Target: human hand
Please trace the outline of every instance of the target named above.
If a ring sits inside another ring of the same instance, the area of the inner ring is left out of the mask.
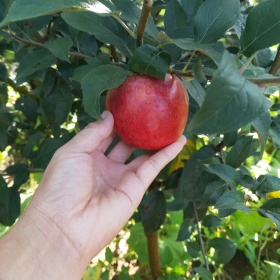
[[[92,123],[79,133],[70,141],[56,152],[44,173],[43,178],[25,214],[33,223],[40,220],[43,227],[41,231],[39,223],[36,227],[48,240],[54,247],[59,245],[59,250],[66,250],[56,242],[60,240],[67,240],[67,249],[63,256],[68,256],[67,252],[79,259],[80,273],[82,273],[89,261],[103,249],[118,233],[131,216],[139,204],[146,190],[164,166],[169,162],[179,153],[186,141],[184,135],[176,142],[152,155],[144,154],[128,164],[124,164],[134,150],[121,141],[106,156],[104,153],[111,143],[115,135],[113,131],[113,118],[110,112],[105,112],[103,116],[105,120]],[[56,236],[54,241],[48,235],[48,230],[52,231],[51,236]],[[39,220],[35,217],[44,217]]]

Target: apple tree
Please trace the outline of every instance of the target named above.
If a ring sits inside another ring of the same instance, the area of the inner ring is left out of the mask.
[[[140,265],[149,259],[152,278],[175,276],[209,279],[221,273],[222,266],[233,258],[240,246],[239,237],[243,235],[242,224],[254,217],[250,227],[254,227],[254,234],[267,230],[274,236],[280,228],[280,156],[279,152],[280,140],[280,46],[280,0],[250,1],[226,0],[53,0],[0,0],[0,158],[1,162],[0,185],[0,223],[4,226],[12,226],[21,213],[23,196],[33,192],[54,152],[88,124],[97,120],[104,109],[107,91],[122,84],[129,75],[145,75],[163,80],[167,72],[179,76],[189,93],[189,114],[184,133],[188,140],[182,152],[163,170],[152,184],[131,220],[129,245],[139,257]],[[137,242],[139,231],[143,232],[148,248],[146,254]],[[250,250],[246,246],[245,255],[252,261],[254,248]],[[136,149],[132,158],[146,151]],[[243,222],[238,224],[238,216]]]

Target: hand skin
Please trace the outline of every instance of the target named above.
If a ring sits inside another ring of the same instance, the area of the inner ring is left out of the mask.
[[[104,153],[114,138],[113,125],[114,121],[111,113],[106,111],[102,115],[104,120],[90,124],[56,152],[48,166],[30,204],[15,225],[0,241],[0,280],[29,279],[47,280],[66,279],[81,279],[85,269],[90,260],[112,241],[129,219],[139,204],[146,190],[164,166],[174,158],[181,150],[186,142],[185,136],[180,137],[176,142],[152,155],[142,155],[128,164],[123,164],[134,150],[121,141],[105,157]]]

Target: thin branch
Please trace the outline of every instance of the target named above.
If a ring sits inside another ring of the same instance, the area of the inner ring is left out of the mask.
[[[79,58],[86,58],[84,59],[88,58],[92,58],[92,56],[90,56],[77,52],[73,52],[69,51],[68,53],[71,57],[72,56]]]
[[[269,86],[280,86],[280,77],[274,78],[255,78],[243,77],[247,80],[253,83],[258,85]],[[169,73],[184,77],[194,78],[192,71],[188,71],[184,72],[179,70],[173,70]],[[206,75],[207,80],[211,80],[212,78],[213,77],[209,75]]]
[[[267,86],[280,86],[280,77],[274,78],[248,78],[244,77],[244,78],[253,83],[258,85]],[[44,47],[44,45],[35,41],[27,39],[22,38],[16,35],[9,33],[10,36],[17,41],[21,43],[26,44],[37,47]],[[169,73],[185,77],[194,78],[192,71],[185,71],[185,72],[177,70],[173,70]],[[92,57],[78,52],[68,52],[69,55],[80,58],[90,58]],[[213,76],[207,75],[206,75],[206,79],[211,80]],[[114,65],[118,65],[119,63],[115,61]],[[280,57],[279,51],[278,52],[278,57]],[[280,58],[277,61],[279,60],[279,65],[280,63]]]
[[[12,79],[8,78],[7,82],[7,86],[8,84],[12,89],[13,87],[13,90],[21,94],[25,95],[29,94],[29,92],[27,88],[23,86],[17,86],[15,82]]]
[[[14,39],[19,42],[25,44],[31,45],[37,47],[44,47],[43,44],[37,42],[32,40],[29,40],[22,38],[10,33],[9,35]]]
[[[275,86],[279,86],[280,84],[280,77],[278,78],[245,78],[249,81],[253,83],[258,85]]]
[[[270,74],[275,76],[280,68],[280,46],[279,44],[278,49],[276,56],[272,65],[269,71]]]
[[[50,38],[49,37],[50,34],[53,21],[53,19],[51,19],[48,24],[45,34],[44,39],[44,41],[46,41]]]
[[[13,34],[9,34],[12,38],[21,43],[36,47],[40,47],[44,48],[46,47],[42,44],[35,41],[22,38],[17,36]],[[73,52],[69,51],[68,54],[75,57],[82,58],[91,58],[93,57],[77,52]]]
[[[194,210],[195,218],[196,221],[198,234],[200,246],[203,257],[207,270],[209,270],[209,266],[205,251],[202,238],[201,234],[201,230],[198,216],[196,204],[197,203],[193,202],[193,206]]]
[[[254,54],[250,56],[250,57],[243,66],[239,69],[239,73],[242,74],[248,67],[254,58],[256,57],[257,53],[256,51]]]
[[[184,77],[188,77],[192,78],[194,77],[192,73],[192,70],[186,71],[175,70],[171,70],[170,73],[171,74],[172,74]]]
[[[112,16],[120,23],[129,34],[133,39],[136,39],[136,36],[129,28],[120,18],[118,15],[114,14]]]
[[[114,45],[110,45],[110,49],[112,56],[113,60],[115,63],[119,63],[119,60],[116,49]]]
[[[137,29],[136,34],[137,32],[137,45],[138,47],[142,45],[143,44],[143,40],[144,32],[148,19],[149,14],[152,6],[153,4],[153,0],[143,0],[143,4],[141,14],[138,22]]]

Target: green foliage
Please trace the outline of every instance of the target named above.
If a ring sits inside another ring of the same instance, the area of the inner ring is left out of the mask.
[[[259,50],[264,49],[280,42],[280,35],[278,31],[280,26],[279,12],[280,8],[280,2],[276,0],[269,0],[261,3],[251,10],[248,16],[244,32],[242,33],[241,40],[241,48],[243,53],[248,56]]]
[[[125,229],[130,233],[127,243],[129,250],[124,257],[126,262],[138,260],[139,272],[133,275],[134,279],[146,278],[141,273],[148,274],[146,267],[148,262],[146,233],[158,232],[160,257],[163,270],[162,279],[211,279],[222,274],[224,265],[233,261],[237,249],[242,250],[256,272],[252,277],[260,280],[265,271],[273,278],[279,267],[278,261],[261,262],[260,255],[265,246],[277,236],[275,225],[280,230],[280,198],[265,200],[271,192],[279,191],[280,103],[279,87],[280,71],[274,77],[269,73],[272,65],[280,61],[276,45],[280,43],[280,2],[276,0],[257,1],[254,6],[245,1],[231,0],[156,0],[148,16],[142,45],[137,44],[137,29],[141,12],[142,1],[128,0],[55,1],[3,0],[0,4],[0,163],[0,235],[4,234],[15,221],[26,206],[43,172],[56,150],[68,141],[89,123],[100,118],[100,114],[104,109],[107,90],[122,84],[126,77],[137,73],[163,79],[168,72],[180,76],[189,92],[190,109],[188,122],[184,132],[190,143],[174,161],[163,170],[151,186],[133,217],[131,225]],[[107,249],[103,263],[88,268],[85,278],[96,274],[103,279],[109,279],[108,265],[117,261],[113,251]],[[124,267],[119,271],[119,279],[128,279],[128,268]],[[132,158],[144,152],[136,150]],[[261,242],[255,242],[256,234]]]
[[[113,65],[101,65],[95,68],[88,73],[84,76],[81,82],[81,86],[83,91],[83,96],[84,108],[87,113],[96,118],[98,118],[100,113],[99,97],[101,93],[105,90],[119,86],[123,82],[127,76],[127,71],[121,68],[122,67],[117,67]]]
[[[194,29],[195,39],[200,42],[207,43],[215,42],[218,39],[223,36],[226,31],[234,25],[238,18],[240,13],[240,2],[237,0],[227,0],[222,2],[222,3],[218,0],[214,0],[212,1],[206,1],[201,4],[194,18]]]
[[[129,61],[128,66],[130,70],[134,72],[148,75],[156,78],[164,80],[166,74],[168,70],[170,63],[170,56],[165,52],[159,50],[156,48],[146,44],[136,49]]]

